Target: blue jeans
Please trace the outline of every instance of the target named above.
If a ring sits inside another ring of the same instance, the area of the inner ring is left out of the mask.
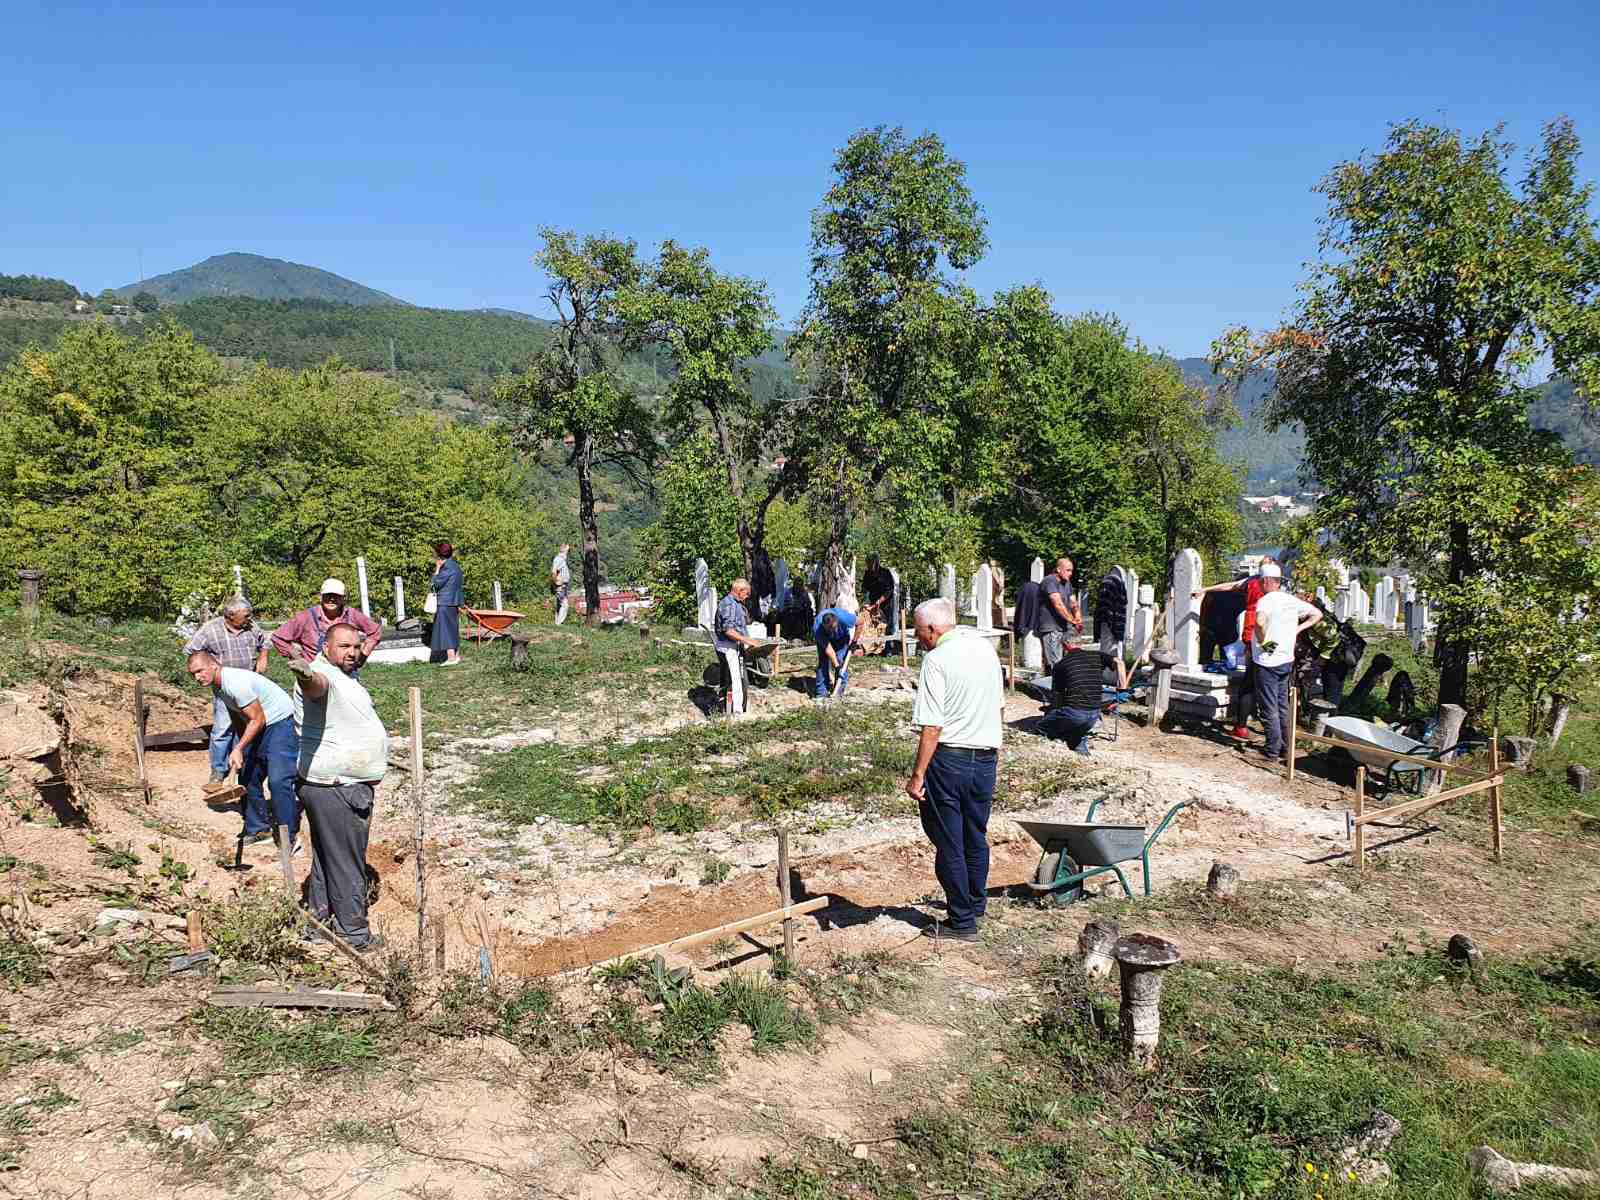
[[[1255,665],[1255,702],[1264,726],[1266,742],[1265,753],[1269,758],[1280,758],[1286,749],[1288,714],[1288,682],[1293,664],[1278,666]]]
[[[245,790],[244,833],[249,836],[269,830],[275,823],[287,826],[291,834],[298,832],[300,809],[297,793],[298,739],[292,718],[285,718],[269,725],[243,749],[243,766],[238,779]],[[270,787],[272,806],[269,814],[264,783]]]
[[[834,669],[827,656],[826,647],[830,644],[820,639],[817,641],[818,657],[818,667],[816,675],[815,694],[818,698],[826,697],[832,694],[834,678]],[[838,678],[848,687],[849,677],[848,668],[839,673]],[[842,662],[846,652],[840,652],[835,647],[835,653],[839,655]]]
[[[925,797],[919,807],[923,830],[935,848],[935,874],[946,895],[949,926],[955,930],[972,930],[986,910],[986,893],[990,856],[986,835],[996,780],[997,752],[939,746],[931,760],[925,778]]]
[[[209,742],[210,764],[213,774],[227,775],[230,771],[228,760],[236,739],[233,729],[231,714],[224,701],[219,697],[214,697],[213,708],[213,723]]]
[[[1050,736],[1058,736],[1067,741],[1070,749],[1081,754],[1087,752],[1089,736],[1098,723],[1101,715],[1098,709],[1087,710],[1068,707],[1059,707],[1049,711],[1039,725],[1040,731]]]

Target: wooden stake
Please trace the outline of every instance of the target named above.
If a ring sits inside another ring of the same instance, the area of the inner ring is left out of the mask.
[[[1298,689],[1292,686],[1289,690],[1289,716],[1287,736],[1287,778],[1290,783],[1294,781],[1296,765],[1296,753],[1298,710]]]
[[[1365,814],[1365,793],[1366,769],[1364,765],[1358,765],[1356,769],[1355,782],[1356,789],[1355,800],[1355,815],[1357,819],[1353,832],[1353,852],[1355,869],[1359,873],[1364,872],[1365,834],[1365,826],[1360,820]]]
[[[911,635],[911,630],[907,623],[909,616],[908,610],[902,609],[900,615],[901,619],[899,627],[900,635],[900,645],[902,665],[905,669],[909,667],[909,646],[908,639]]]
[[[145,756],[146,748],[145,744],[147,713],[144,696],[142,679],[137,679],[134,685],[134,732],[138,782],[145,804],[151,803],[151,795],[147,777]]]
[[[778,846],[778,859],[780,907],[786,910],[791,906],[791,889],[789,859],[789,836],[787,828],[779,831]],[[789,964],[793,965],[796,950],[795,939],[795,925],[793,917],[785,917],[783,922],[784,950],[785,957]]]
[[[276,826],[278,837],[279,858],[287,893],[292,900],[298,902],[298,888],[292,863],[291,846],[293,836],[289,827],[281,824]]]
[[[1503,795],[1500,767],[1499,734],[1497,724],[1493,729],[1491,744],[1491,773],[1496,781],[1490,793],[1490,813],[1492,825],[1492,843],[1495,862],[1502,862],[1503,842],[1502,821],[1503,813],[1502,809]]]
[[[423,769],[423,742],[421,696],[420,688],[412,686],[409,690],[409,702],[412,788],[415,812],[414,854],[417,901],[417,954],[419,963],[425,962],[426,948],[424,938],[426,903],[426,883],[424,861],[425,811]]]
[[[1009,647],[1009,691],[1014,694],[1016,689],[1016,639],[1015,630],[1010,630],[1008,639]]]
[[[191,954],[198,953],[204,949],[201,916],[198,910],[189,910],[186,918],[188,950]]]

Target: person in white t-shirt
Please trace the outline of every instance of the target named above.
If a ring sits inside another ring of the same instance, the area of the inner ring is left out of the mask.
[[[945,599],[931,599],[918,606],[914,614],[915,634],[924,653],[911,724],[921,728],[914,764],[904,790],[918,805],[924,831],[935,848],[935,873],[947,897],[947,919],[924,929],[924,935],[978,941],[978,921],[985,915],[990,855],[986,834],[996,782],[998,755],[1003,736],[1004,687],[1000,663],[992,643],[970,627],[958,626],[953,603]]]
[[[1260,570],[1262,596],[1257,605],[1251,650],[1255,671],[1255,703],[1264,725],[1266,741],[1263,753],[1269,760],[1279,760],[1286,750],[1288,713],[1287,688],[1294,661],[1296,639],[1301,632],[1322,620],[1322,613],[1317,607],[1282,589],[1282,570],[1274,563],[1266,562]]]

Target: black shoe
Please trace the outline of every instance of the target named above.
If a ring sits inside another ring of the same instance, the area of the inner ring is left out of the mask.
[[[980,934],[976,927],[964,930],[954,928],[946,921],[939,921],[921,929],[922,936],[938,939],[946,939],[965,942],[976,942],[980,940]]]
[[[382,948],[387,944],[385,938],[380,934],[372,933],[366,941],[359,943],[349,942],[352,949],[362,954]]]

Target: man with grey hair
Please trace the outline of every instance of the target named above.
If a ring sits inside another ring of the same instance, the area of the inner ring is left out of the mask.
[[[202,651],[211,655],[222,667],[264,673],[266,668],[268,637],[254,622],[252,605],[244,597],[236,595],[225,601],[218,616],[204,623],[183,647],[186,656]],[[230,754],[234,746],[235,738],[231,713],[220,696],[213,696],[213,723],[210,736],[210,783],[221,783],[227,778]]]
[[[748,706],[748,683],[745,669],[744,648],[760,646],[759,641],[749,635],[747,602],[752,588],[744,578],[732,580],[728,592],[719,603],[715,615],[715,643],[726,693],[726,712],[732,719],[743,716]]]
[[[914,765],[904,791],[917,802],[924,831],[935,848],[935,873],[947,897],[947,919],[924,929],[924,934],[974,942],[978,938],[977,923],[985,913],[990,854],[986,833],[992,804],[1003,725],[1004,689],[1001,666],[993,644],[971,627],[958,626],[954,604],[943,598],[924,601],[914,612],[915,636],[924,653],[911,723],[921,727]]]

